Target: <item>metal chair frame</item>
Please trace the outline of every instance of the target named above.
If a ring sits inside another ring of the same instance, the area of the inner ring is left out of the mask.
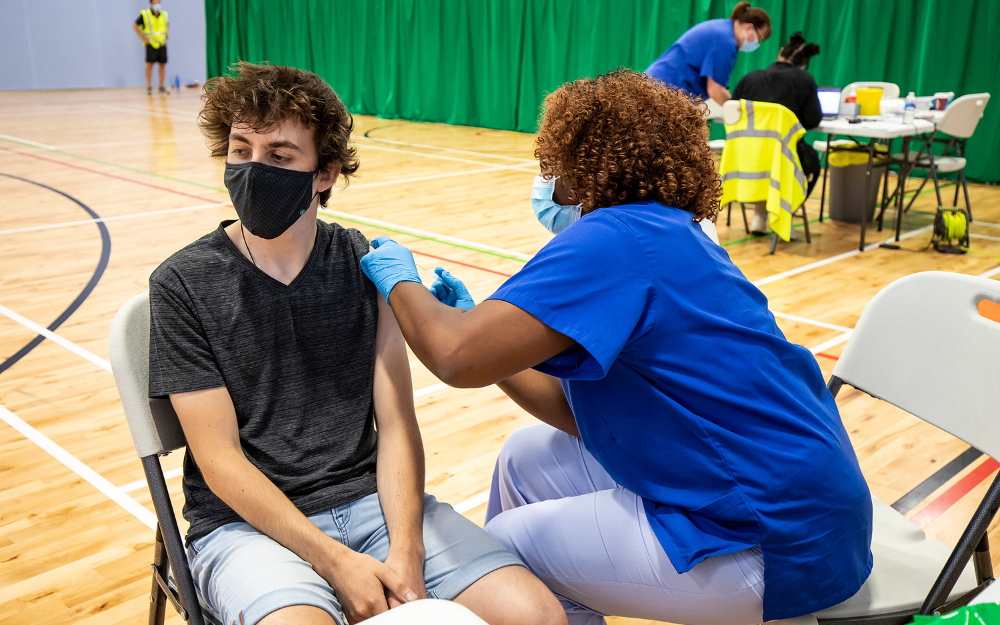
[[[987,534],[988,527],[1000,508],[1000,474],[994,480],[961,536],[920,608],[917,612],[908,611],[852,618],[828,619],[817,619],[821,625],[903,625],[913,622],[913,615],[934,615],[943,614],[966,605],[988,586],[995,581]],[[951,601],[947,599],[970,559],[974,566],[978,586],[971,591]],[[835,399],[843,385],[843,380],[833,375],[827,386]],[[864,388],[854,387],[864,392]]]

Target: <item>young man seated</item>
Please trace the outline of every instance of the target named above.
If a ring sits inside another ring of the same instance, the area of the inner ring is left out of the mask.
[[[318,205],[325,205],[339,176],[350,177],[359,165],[348,144],[354,121],[333,90],[315,74],[285,67],[239,63],[232,76],[209,81],[199,122],[214,156],[226,158],[225,182],[240,220],[228,221],[167,259],[151,276],[150,397],[170,397],[189,443],[184,466],[185,517],[190,523],[187,542],[193,577],[202,598],[225,623],[252,625],[356,623],[407,601],[428,596],[458,601],[493,625],[566,623],[557,599],[511,553],[479,527],[424,492],[424,458],[414,408],[405,343],[390,308],[361,270],[358,261],[370,248],[361,232],[317,220]]]

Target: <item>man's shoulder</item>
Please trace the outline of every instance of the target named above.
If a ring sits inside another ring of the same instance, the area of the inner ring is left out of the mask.
[[[214,275],[220,275],[228,261],[225,254],[225,233],[220,229],[216,229],[184,247],[171,255],[154,270],[150,277],[150,285],[157,285],[169,288],[175,288],[188,281]]]
[[[359,257],[365,255],[369,250],[369,242],[365,235],[355,228],[347,228],[335,222],[330,222],[319,220],[317,222],[319,228],[325,230],[327,239],[331,244],[335,245],[339,244],[353,251],[355,255]]]

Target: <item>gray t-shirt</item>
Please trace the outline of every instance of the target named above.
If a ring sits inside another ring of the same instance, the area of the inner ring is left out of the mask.
[[[266,275],[243,256],[223,229],[230,221],[166,259],[150,276],[150,398],[226,386],[235,406],[243,453],[307,516],[346,504],[376,492],[376,432],[374,427],[373,390],[378,291],[360,270],[359,260],[370,249],[366,238],[356,230],[319,221],[316,242],[306,266],[289,286]],[[189,522],[188,541],[205,535],[222,525],[243,520],[208,488],[189,449],[184,457],[184,516]]]

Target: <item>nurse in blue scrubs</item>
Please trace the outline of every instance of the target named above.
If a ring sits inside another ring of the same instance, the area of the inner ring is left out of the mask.
[[[727,86],[736,60],[737,51],[751,52],[757,49],[760,43],[770,37],[772,28],[769,16],[763,8],[753,7],[749,1],[741,1],[734,7],[730,19],[710,20],[693,26],[646,69],[645,73],[705,100],[712,99],[720,105],[732,98]]]
[[[385,237],[376,238],[360,265],[389,303],[408,344],[423,363],[444,382],[460,388],[496,384],[522,408],[544,423],[514,431],[502,449],[494,475],[486,529],[518,556],[560,598],[571,625],[600,625],[607,614],[695,625],[749,625],[816,612],[853,596],[871,571],[872,500],[845,429],[813,354],[785,339],[761,294],[697,223],[716,218],[720,189],[712,155],[704,139],[702,113],[687,94],[624,69],[594,78],[567,83],[548,97],[537,143],[541,171],[559,178],[552,191],[532,193],[537,214],[558,234],[488,299],[477,306],[460,280],[442,270],[431,291],[421,285],[410,250]]]

